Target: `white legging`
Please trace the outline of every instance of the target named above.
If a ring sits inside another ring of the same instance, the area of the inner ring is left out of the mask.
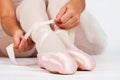
[[[27,32],[32,25],[42,21],[46,21],[52,19],[54,19],[56,15],[60,9],[68,0],[19,0],[17,1],[21,1],[18,5],[17,3],[16,12],[17,18],[21,25],[23,29]],[[74,44],[80,49],[88,53],[89,54],[97,54],[101,53],[101,52],[104,48],[104,44],[105,38],[104,33],[100,28],[100,27],[96,21],[91,14],[90,14],[85,10],[81,15],[80,25],[76,27],[75,33]],[[39,34],[41,32],[39,31],[34,31],[33,29],[32,35],[36,35],[37,36],[32,36],[32,39],[37,41],[38,40],[38,36],[37,35],[41,36],[43,35]],[[10,38],[7,36],[8,37],[8,41],[5,46],[1,46],[0,46],[3,51],[1,52],[6,53],[5,48],[7,46],[10,44]],[[58,40],[55,41],[59,42],[59,45],[63,46],[62,42]],[[26,54],[30,55],[34,52],[33,50],[29,52]],[[49,26],[50,25],[45,25],[48,29],[52,31]],[[46,46],[46,50],[48,48],[47,43],[43,46]],[[4,42],[3,38],[2,41]],[[23,55],[21,54],[22,55],[17,55],[19,56]],[[24,53],[23,57],[25,55]],[[13,0],[16,1],[18,0]],[[0,44],[2,45],[2,43]],[[53,44],[52,42],[51,44]],[[55,46],[54,44],[53,46]],[[48,51],[50,51],[49,49]],[[37,47],[37,44],[36,45]]]

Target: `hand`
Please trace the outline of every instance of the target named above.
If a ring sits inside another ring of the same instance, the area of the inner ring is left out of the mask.
[[[65,29],[69,29],[74,27],[78,25],[80,22],[80,15],[83,9],[83,5],[80,4],[82,4],[81,0],[71,0],[65,4],[61,9],[57,15],[55,20],[54,20],[56,24],[57,25],[61,28]]]
[[[26,40],[23,35],[24,35],[24,32],[21,30],[17,30],[14,35],[13,38],[14,49],[15,49],[20,52],[28,51],[29,50],[33,48],[34,44],[34,42],[29,38]]]

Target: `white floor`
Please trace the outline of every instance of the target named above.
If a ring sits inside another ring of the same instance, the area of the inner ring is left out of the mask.
[[[98,56],[94,56],[94,57],[96,60],[97,64],[96,68],[92,71],[91,72],[83,71],[79,71],[75,73],[77,74],[71,75],[62,75],[52,74],[45,71],[39,68],[35,65],[35,58],[27,58],[17,59],[17,61],[22,65],[16,66],[18,65],[13,65],[9,60],[8,58],[0,58],[0,80],[37,80],[103,80],[107,79],[112,80],[120,80],[120,43],[120,35],[119,37],[120,31],[120,23],[119,25],[120,18],[119,13],[120,15],[120,11],[118,11],[118,7],[120,7],[119,2],[120,4],[120,0],[86,0],[87,4],[87,7],[90,12],[96,17],[102,26],[105,32],[106,32],[108,43],[106,50],[103,55]]]

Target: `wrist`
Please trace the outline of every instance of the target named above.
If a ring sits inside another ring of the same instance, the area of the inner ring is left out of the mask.
[[[71,3],[75,4],[76,8],[80,9],[78,10],[80,14],[81,13],[84,11],[85,7],[85,0],[70,0]]]

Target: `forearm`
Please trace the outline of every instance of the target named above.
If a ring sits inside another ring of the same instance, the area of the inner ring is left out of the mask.
[[[20,30],[20,27],[17,21],[15,13],[15,10],[13,5],[12,0],[0,0],[0,17],[3,30],[9,35],[12,36],[14,35],[15,31]]]
[[[1,24],[3,29],[8,35],[13,36],[17,30],[21,30],[21,29],[15,17],[13,16],[2,16],[1,19]]]

